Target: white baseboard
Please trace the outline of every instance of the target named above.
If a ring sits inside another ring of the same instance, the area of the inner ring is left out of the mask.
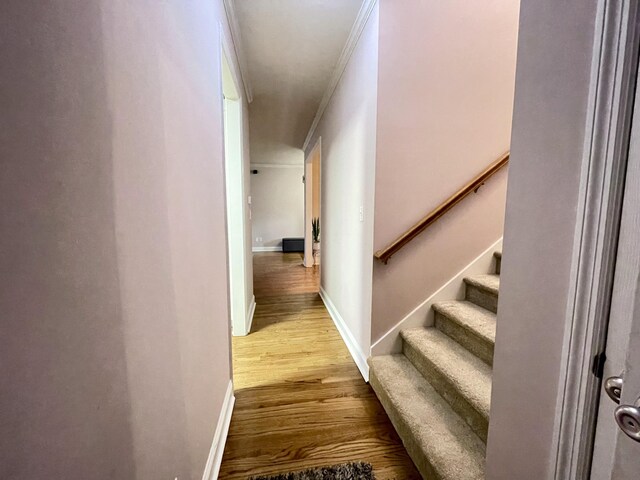
[[[250,303],[249,311],[247,314],[246,328],[246,332],[248,335],[251,331],[251,329],[255,312],[256,306],[255,296],[252,296],[251,305]]]
[[[203,475],[202,480],[216,480],[218,477],[222,460],[230,423],[235,402],[235,397],[233,393],[233,384],[230,380],[229,382],[222,408],[218,420],[211,447]]]
[[[484,274],[495,271],[495,263],[494,252],[500,250],[502,246],[502,237],[492,245],[417,307],[373,344],[371,348],[371,356],[376,356],[402,352],[402,344],[399,330],[423,326],[432,326],[434,322],[434,314],[431,307],[435,303],[448,300],[462,300],[465,294],[464,277],[479,274]]]
[[[353,336],[347,325],[324,289],[320,286],[320,295],[336,327],[347,347],[352,357],[365,381],[369,382],[369,367],[366,356]]]
[[[261,246],[263,247],[258,246],[258,247],[255,246],[251,248],[253,252],[282,252],[282,247],[280,246]]]

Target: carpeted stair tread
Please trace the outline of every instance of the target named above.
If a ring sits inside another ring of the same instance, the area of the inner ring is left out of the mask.
[[[491,392],[491,367],[446,335],[434,327],[408,329],[401,331],[404,353],[420,372],[459,415],[463,417],[482,438],[486,438],[486,432],[488,424]]]
[[[485,274],[481,275],[477,275],[466,277],[465,276],[464,281],[467,285],[471,285],[492,294],[493,295],[497,296],[499,291],[500,280],[500,276],[496,274]]]
[[[498,299],[498,294],[500,279],[499,274],[489,274],[487,275],[476,275],[464,278],[465,286],[465,299],[494,313],[497,313]]]
[[[424,378],[403,354],[374,357],[370,359],[372,385],[416,465],[424,478],[435,478],[443,480],[480,480],[484,478],[485,446],[481,440]]]
[[[435,312],[439,313],[462,327],[478,337],[492,344],[495,344],[496,324],[496,314],[472,303],[467,301],[445,301],[436,303],[432,306]]]

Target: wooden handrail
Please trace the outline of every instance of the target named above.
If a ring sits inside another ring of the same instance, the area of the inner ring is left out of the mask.
[[[391,257],[446,213],[470,194],[477,191],[486,181],[506,165],[509,161],[510,152],[506,152],[470,182],[432,211],[413,226],[406,232],[385,248],[376,252],[374,257],[386,264]]]

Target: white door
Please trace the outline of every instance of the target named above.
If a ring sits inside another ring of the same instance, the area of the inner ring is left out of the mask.
[[[592,480],[640,480],[640,124],[639,94],[635,102],[621,222],[606,348],[606,359],[603,375],[604,381],[599,405],[591,475]],[[619,403],[610,397],[620,396]]]

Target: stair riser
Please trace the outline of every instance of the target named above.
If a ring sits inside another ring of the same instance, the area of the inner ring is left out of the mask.
[[[466,290],[465,299],[496,314],[497,312],[498,296],[496,293],[490,292],[471,284],[466,284]]]
[[[465,328],[453,320],[439,312],[435,312],[435,327],[457,342],[486,363],[491,366],[493,365],[494,344],[485,338],[480,337],[472,331]]]
[[[487,438],[488,424],[488,419],[479,412],[466,400],[464,396],[449,380],[445,374],[441,371],[426,357],[416,350],[407,342],[403,342],[403,353],[415,367],[433,387],[447,402],[456,413],[461,416],[476,434],[485,442]]]
[[[434,469],[424,451],[420,447],[411,433],[409,427],[403,420],[403,418],[392,403],[377,377],[373,367],[370,371],[370,377],[369,382],[381,403],[392,423],[396,431],[402,440],[407,452],[424,479],[439,479],[440,477]]]

